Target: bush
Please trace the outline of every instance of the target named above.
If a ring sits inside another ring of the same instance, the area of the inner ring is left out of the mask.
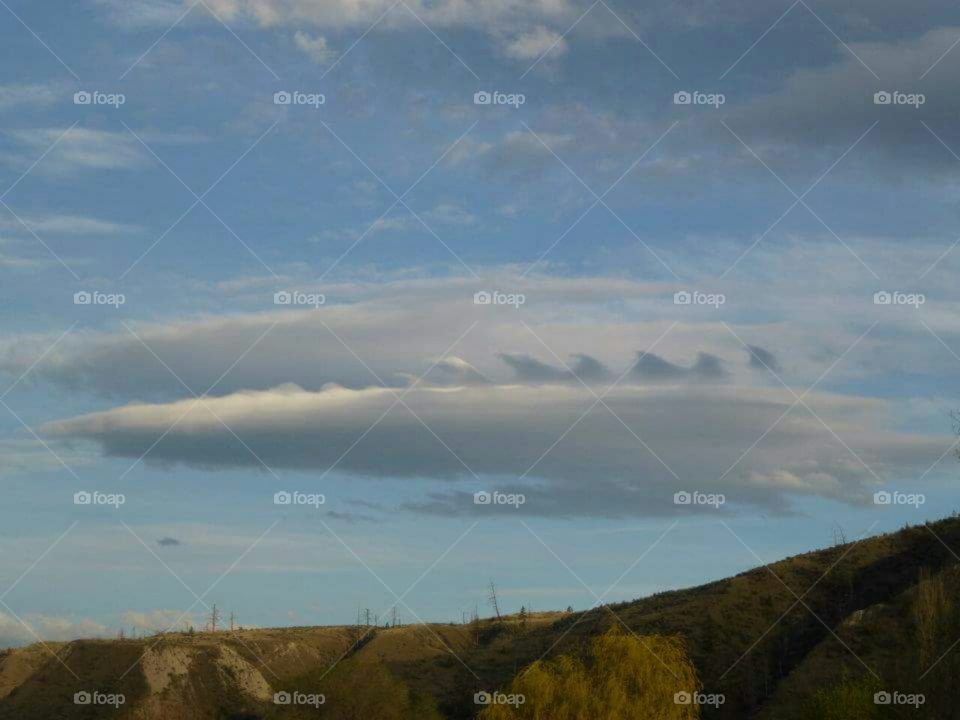
[[[869,675],[859,679],[844,678],[841,682],[828,689],[818,691],[811,702],[807,716],[810,720],[874,720],[880,717],[880,707],[874,703],[874,693],[881,689],[880,684]]]
[[[523,695],[525,701],[520,705],[495,704],[487,706],[480,715],[481,720],[527,719],[538,720],[689,720],[699,717],[697,705],[676,703],[673,698],[677,692],[693,693],[701,689],[695,669],[687,657],[683,643],[679,638],[656,636],[639,637],[614,629],[593,641],[585,661],[565,655],[549,661],[536,661],[513,680],[506,695]]]

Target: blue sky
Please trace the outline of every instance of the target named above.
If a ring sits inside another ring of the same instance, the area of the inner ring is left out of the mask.
[[[960,364],[957,228],[959,9],[946,1],[737,3],[492,2],[241,0],[33,3],[10,0],[0,10],[0,313],[0,482],[0,645],[202,623],[206,603],[235,610],[241,623],[259,626],[350,622],[360,606],[384,613],[396,602],[407,621],[459,619],[497,582],[507,609],[585,607],[706,581],[831,542],[837,525],[852,539],[953,512],[955,380]],[[276,505],[274,492],[323,493],[324,505]],[[524,496],[523,504],[475,504],[478,490]],[[124,496],[121,506],[74,503],[81,491]],[[700,493],[692,504],[676,504],[676,492]],[[482,290],[506,302],[475,303]],[[878,506],[875,492],[901,493]]]

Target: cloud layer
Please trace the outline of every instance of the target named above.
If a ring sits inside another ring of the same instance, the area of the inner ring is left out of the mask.
[[[48,424],[44,431],[54,438],[97,442],[108,457],[137,458],[149,451],[148,462],[211,468],[268,468],[272,471],[299,470],[322,474],[331,469],[361,478],[471,480],[471,486],[499,477],[502,487],[518,488],[531,498],[523,509],[534,514],[659,515],[673,510],[673,493],[682,489],[725,493],[732,503],[784,511],[790,494],[826,497],[851,502],[862,501],[872,485],[895,474],[920,471],[943,451],[943,441],[891,431],[882,426],[885,408],[881,401],[826,395],[807,397],[811,412],[799,407],[784,416],[794,399],[786,392],[684,383],[653,386],[619,385],[599,401],[586,387],[570,385],[492,385],[408,390],[379,388],[352,390],[332,385],[314,392],[290,385],[266,391],[241,392],[196,403],[192,399],[162,404],[134,404]],[[412,498],[410,506],[458,512],[470,511],[469,493],[453,486],[426,504]]]

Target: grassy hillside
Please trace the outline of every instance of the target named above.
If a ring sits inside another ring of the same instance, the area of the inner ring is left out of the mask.
[[[542,658],[583,658],[595,640],[614,628],[646,638],[674,638],[683,645],[704,693],[723,693],[723,705],[701,707],[703,718],[805,719],[814,717],[811,704],[820,692],[837,687],[835,695],[863,696],[876,685],[910,686],[917,669],[960,637],[960,621],[953,639],[954,605],[960,586],[951,547],[960,549],[960,519],[955,518],[803,554],[717,582],[579,613],[546,613],[464,625],[443,624],[375,629],[359,637],[357,628],[296,628],[171,635],[143,640],[83,641],[49,646],[80,680],[37,645],[0,654],[0,720],[98,717],[96,708],[72,705],[73,692],[91,688],[125,694],[127,703],[109,716],[142,720],[192,718],[294,718],[304,716],[303,709],[273,705],[274,691],[326,692],[341,700],[313,710],[313,717],[369,717],[372,708],[343,702],[343,698],[359,696],[358,678],[368,678],[367,695],[391,710],[382,717],[473,718],[480,708],[472,701],[476,692],[508,688],[521,671]],[[949,673],[960,669],[951,658],[921,683],[931,697],[954,699]],[[919,606],[938,619],[918,620]]]

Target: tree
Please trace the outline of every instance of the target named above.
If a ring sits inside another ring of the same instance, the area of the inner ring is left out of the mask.
[[[527,625],[528,618],[528,614],[527,610],[525,606],[521,606],[519,614],[519,620],[521,628],[525,630]]]
[[[699,706],[675,701],[678,693],[692,694],[700,691],[699,681],[681,638],[660,636],[636,637],[614,628],[593,640],[587,657],[583,659],[563,655],[551,660],[535,662],[514,679],[505,693],[524,697],[524,702],[515,707],[508,704],[489,704],[479,715],[480,720],[583,720],[693,720],[699,716]]]

